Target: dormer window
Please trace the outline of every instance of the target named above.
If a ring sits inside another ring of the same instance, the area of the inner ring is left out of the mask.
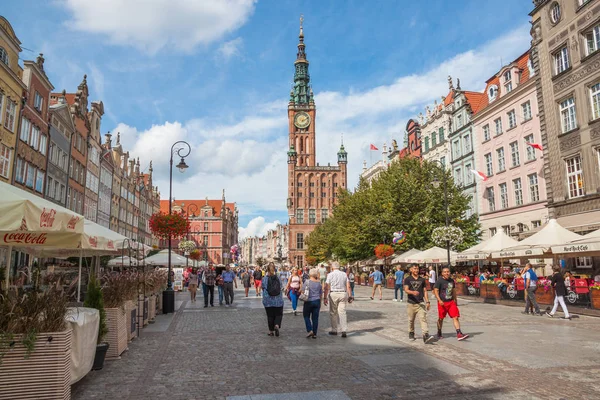
[[[535,72],[532,61],[531,59],[528,59],[527,66],[529,71],[529,75],[530,77],[535,75]]]
[[[488,92],[488,98],[490,102],[491,102],[495,100],[497,96],[498,88],[496,85],[493,85],[489,87]]]
[[[561,8],[559,3],[558,2],[554,2],[551,6],[550,11],[550,17],[552,24],[556,24],[560,21],[561,17]]]
[[[506,94],[512,91],[512,75],[510,70],[508,71],[506,71],[503,76],[504,80],[504,90],[505,94]]]

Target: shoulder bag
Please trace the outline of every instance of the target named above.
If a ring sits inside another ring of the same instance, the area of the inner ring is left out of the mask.
[[[309,283],[308,280],[305,284],[305,287],[302,289],[304,289],[300,295],[299,298],[301,301],[307,301],[309,297],[310,289]]]

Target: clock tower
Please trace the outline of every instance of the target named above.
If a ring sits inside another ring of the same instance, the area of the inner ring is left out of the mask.
[[[305,240],[315,227],[331,215],[338,196],[339,190],[347,189],[347,154],[342,143],[338,156],[337,165],[320,166],[316,161],[316,109],[313,92],[310,84],[309,63],[306,57],[303,28],[303,17],[301,17],[297,57],[294,63],[294,83],[290,95],[288,110],[289,149],[288,154],[288,193],[287,206],[289,214],[289,252],[288,261],[292,266],[301,267],[307,266]]]

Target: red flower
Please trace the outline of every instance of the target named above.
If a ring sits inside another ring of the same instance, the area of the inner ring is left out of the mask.
[[[395,253],[392,247],[392,246],[385,244],[380,244],[375,247],[375,254],[377,258],[382,259],[390,256]]]
[[[159,212],[152,215],[149,221],[150,229],[154,235],[161,239],[167,239],[170,237],[174,239],[180,238],[186,235],[190,227],[189,221],[179,213],[166,214],[162,212]]]

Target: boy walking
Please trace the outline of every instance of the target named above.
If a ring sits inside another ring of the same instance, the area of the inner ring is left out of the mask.
[[[459,319],[460,313],[457,304],[456,298],[455,281],[450,276],[450,268],[445,266],[442,270],[442,275],[437,281],[434,286],[434,294],[438,301],[438,319],[437,326],[438,330],[437,335],[438,339],[442,339],[442,328],[444,319],[448,314],[453,320],[454,326],[456,330],[457,338],[460,342],[470,336],[461,332]]]
[[[409,326],[409,338],[415,341],[415,333],[414,331],[415,319],[418,315],[423,336],[424,343],[428,343],[434,338],[428,334],[427,316],[427,312],[430,308],[430,300],[429,302],[427,291],[425,290],[426,282],[425,278],[419,277],[419,267],[417,264],[413,264],[410,268],[410,274],[404,281],[404,291],[406,292],[408,302],[407,307]]]

